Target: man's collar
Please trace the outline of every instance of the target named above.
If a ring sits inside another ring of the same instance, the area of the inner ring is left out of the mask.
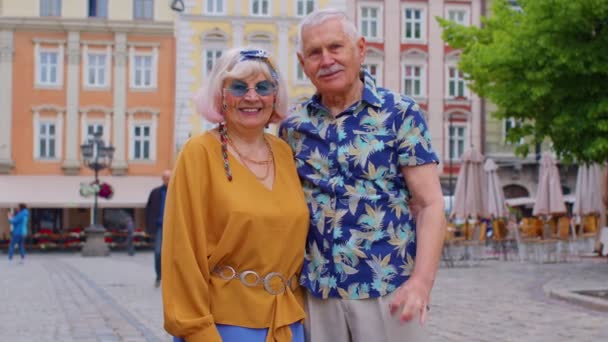
[[[363,67],[360,72],[360,77],[364,84],[364,87],[362,95],[362,100],[366,102],[371,106],[379,108],[382,106],[382,101],[377,92],[375,80],[372,75],[367,72]]]
[[[362,95],[362,100],[372,107],[381,108],[382,102],[378,94],[374,78],[363,68],[361,68],[360,73],[360,78],[364,85]],[[321,96],[317,91],[310,99],[306,105],[310,113],[313,113],[309,110],[315,109],[315,112],[321,109],[325,109],[321,102]]]

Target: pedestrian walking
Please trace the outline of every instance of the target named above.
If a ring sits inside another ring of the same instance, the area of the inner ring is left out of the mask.
[[[156,287],[159,287],[161,282],[161,255],[163,231],[163,217],[168,184],[171,177],[171,170],[165,170],[161,175],[162,185],[153,189],[150,193],[148,199],[145,209],[146,227],[147,233],[154,237],[154,264],[156,276],[154,283]]]
[[[17,211],[13,216],[10,212],[8,215],[8,220],[12,227],[12,234],[9,247],[8,254],[8,258],[10,262],[13,257],[15,245],[18,245],[21,258],[20,262],[24,261],[26,252],[25,249],[25,240],[27,235],[28,227],[29,215],[29,211],[24,203],[19,203]]]
[[[303,305],[303,291],[297,281],[303,262],[305,241],[308,230],[308,211],[289,145],[277,137],[263,132],[266,126],[283,118],[286,114],[287,88],[267,53],[259,49],[236,48],[225,52],[214,66],[199,99],[199,110],[206,119],[219,124],[217,128],[191,138],[181,150],[168,191],[165,223],[172,228],[164,231],[162,288],[166,331],[177,337],[176,341],[233,342],[304,342],[302,321],[305,316]]]
[[[431,147],[429,130],[418,105],[410,98],[375,85],[375,80],[361,67],[365,57],[366,42],[343,11],[327,9],[310,13],[300,23],[298,59],[305,73],[316,88],[316,93],[308,100],[295,106],[290,116],[281,124],[280,135],[292,148],[310,211],[310,226],[301,282],[308,291],[306,305],[308,317],[305,321],[307,341],[322,342],[349,341],[425,341],[426,332],[422,326],[428,315],[427,309],[441,254],[445,230],[444,206],[437,169],[438,158]],[[409,202],[417,213],[410,212]]]

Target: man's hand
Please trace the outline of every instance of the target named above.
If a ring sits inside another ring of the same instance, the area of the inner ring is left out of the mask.
[[[391,315],[394,315],[398,314],[401,322],[410,322],[414,317],[419,316],[419,321],[420,325],[424,325],[427,317],[430,292],[430,287],[424,284],[424,282],[414,277],[410,277],[410,279],[397,289],[395,296],[389,305]]]

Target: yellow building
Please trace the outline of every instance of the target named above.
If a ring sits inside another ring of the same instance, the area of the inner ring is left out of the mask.
[[[224,51],[233,47],[252,46],[266,49],[274,58],[282,75],[287,81],[291,101],[294,102],[312,94],[313,88],[300,67],[296,57],[297,39],[297,29],[301,18],[313,10],[331,7],[344,9],[346,1],[342,0],[193,0],[185,2],[186,8],[176,21],[176,44],[177,56],[175,118],[176,130],[176,145],[181,146],[190,135],[212,127],[210,123],[204,122],[196,112],[192,102],[192,98],[217,59]]]

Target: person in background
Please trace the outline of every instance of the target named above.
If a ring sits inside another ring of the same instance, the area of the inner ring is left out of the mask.
[[[124,224],[127,232],[127,238],[126,242],[127,252],[129,256],[134,256],[135,252],[134,243],[134,224],[133,219],[131,215],[127,213]]]
[[[29,215],[29,211],[24,203],[19,203],[17,211],[13,216],[10,212],[8,215],[8,221],[13,227],[11,239],[8,252],[8,258],[10,262],[13,257],[15,245],[18,245],[21,257],[20,263],[24,262],[25,256],[25,239],[27,235],[28,227]]]
[[[146,229],[149,235],[154,236],[154,263],[156,275],[154,286],[159,287],[161,282],[161,257],[163,228],[163,216],[168,183],[171,177],[171,170],[165,170],[162,174],[162,185],[153,189],[150,193],[148,199],[145,209]]]
[[[375,81],[362,67],[366,52],[365,40],[343,11],[327,9],[310,13],[300,22],[298,59],[305,73],[316,88],[316,94],[310,99],[295,106],[290,116],[281,124],[280,135],[293,149],[299,174],[309,206],[311,221],[301,282],[308,291],[306,303],[308,317],[305,321],[307,341],[317,342],[382,341],[389,342],[426,340],[426,331],[422,326],[428,315],[428,306],[441,254],[446,229],[442,196],[437,168],[438,158],[431,147],[430,134],[419,106],[410,98],[375,85]]]
[[[308,232],[308,212],[290,147],[276,136],[265,133],[265,127],[282,119],[286,115],[287,87],[267,53],[259,49],[237,48],[225,52],[214,66],[198,98],[199,112],[210,122],[217,123],[218,127],[189,139],[181,150],[168,190],[165,223],[172,228],[164,231],[163,258],[163,296],[165,328],[177,341],[200,342],[304,342],[302,321],[305,316],[303,305],[303,292],[297,281],[304,258],[305,239]]]

